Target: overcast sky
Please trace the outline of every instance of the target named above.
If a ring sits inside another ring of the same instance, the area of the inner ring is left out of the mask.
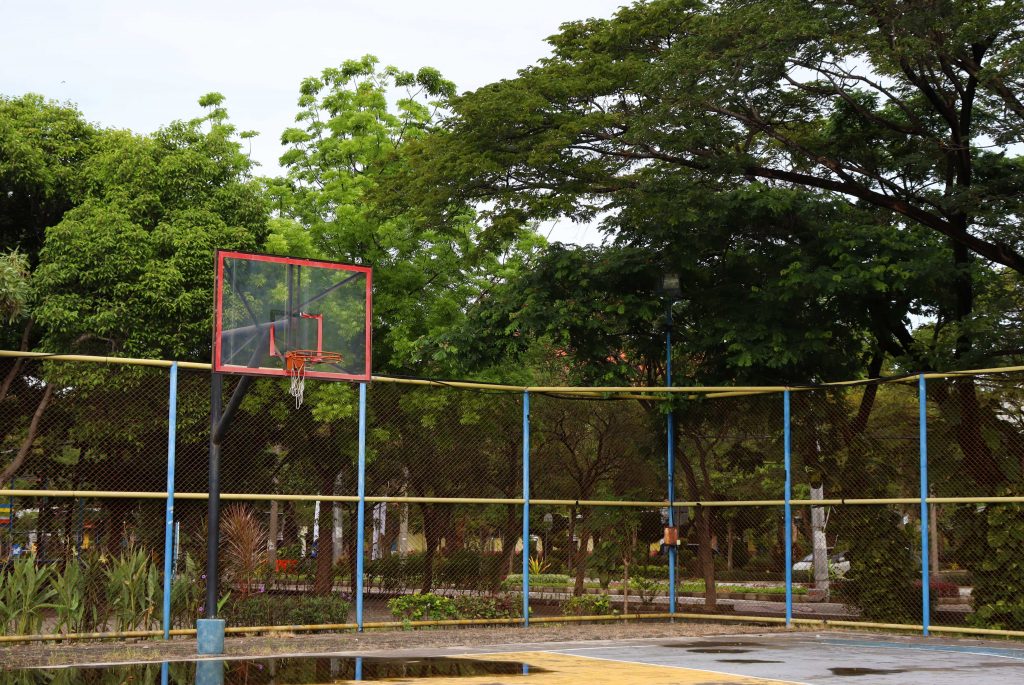
[[[487,0],[386,0],[378,3],[329,0],[166,0],[160,3],[139,0],[0,0],[0,93],[11,96],[31,92],[76,103],[87,119],[103,126],[150,132],[168,122],[198,115],[197,98],[211,90],[224,93],[229,114],[239,130],[254,129],[262,134],[252,142],[252,157],[262,164],[261,174],[276,175],[280,133],[293,122],[299,81],[348,59],[374,53],[382,63],[413,71],[424,65],[436,67],[463,91],[508,77],[550,52],[544,38],[557,32],[562,22],[594,16],[610,17],[625,0],[525,0],[498,2]],[[561,222],[551,238],[577,242],[597,241],[596,230]]]

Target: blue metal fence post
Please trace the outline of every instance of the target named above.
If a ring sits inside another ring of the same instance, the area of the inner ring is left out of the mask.
[[[674,411],[670,403],[666,426],[667,434],[667,489],[668,511],[667,522],[669,527],[675,527],[674,494],[674,458],[675,444]],[[677,548],[675,542],[668,547],[669,571],[669,614],[676,614],[676,580]],[[671,327],[672,323],[672,307],[670,302],[667,315],[668,327],[666,334],[666,387],[672,387]],[[671,403],[671,394],[667,397]]]
[[[919,379],[919,436],[920,484],[920,520],[921,542],[922,584],[922,619],[923,635],[928,637],[930,622],[930,587],[928,505],[927,501],[928,489],[927,456],[927,424],[926,381],[925,374],[920,374]]]
[[[357,548],[355,592],[357,630],[362,633],[363,627],[363,586],[365,535],[365,472],[366,450],[366,382],[360,382],[359,388],[358,462],[357,469],[358,484],[357,489],[358,500],[357,509],[357,528],[356,532]]]
[[[529,571],[529,552],[530,528],[529,524],[530,506],[530,443],[529,420],[529,392],[524,390],[523,399],[523,426],[522,430],[523,450],[522,463],[523,495],[523,526],[522,530],[523,548],[522,579],[523,607],[522,605],[524,627],[529,627],[529,588],[530,584]],[[548,550],[544,549],[545,556]]]
[[[171,591],[173,571],[174,545],[174,508],[176,429],[177,384],[178,368],[177,362],[173,362],[170,368],[169,390],[168,437],[167,470],[167,493],[165,513],[164,575],[163,580],[163,614],[162,618],[163,636],[165,640],[170,639],[171,619]]]
[[[791,500],[792,479],[791,456],[791,415],[790,390],[785,390],[783,395],[784,403],[784,465],[785,475],[784,498],[784,525],[785,553],[786,627],[791,626],[793,605],[792,584],[792,523]]]

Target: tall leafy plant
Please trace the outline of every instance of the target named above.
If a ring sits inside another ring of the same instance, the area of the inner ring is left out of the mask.
[[[117,631],[142,630],[155,626],[156,609],[162,599],[160,571],[144,549],[129,549],[115,559],[105,571],[108,582],[109,598]]]
[[[55,591],[51,585],[54,570],[48,565],[38,565],[34,556],[25,556],[15,560],[10,570],[0,575],[0,634],[9,634],[22,635],[40,632],[43,621],[43,612],[54,607]]]

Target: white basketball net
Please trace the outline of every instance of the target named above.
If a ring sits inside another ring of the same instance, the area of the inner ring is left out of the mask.
[[[299,364],[291,372],[291,380],[289,393],[295,400],[295,405],[296,409],[300,408],[303,403],[304,398],[305,380],[305,364]]]

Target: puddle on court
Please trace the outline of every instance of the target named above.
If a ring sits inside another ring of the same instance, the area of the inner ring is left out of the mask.
[[[720,663],[745,664],[766,664],[785,663],[780,660],[746,659],[744,659],[717,659],[716,661]]]
[[[71,685],[101,683],[129,683],[136,685],[163,683],[170,685],[296,685],[314,683],[336,683],[385,680],[390,678],[421,679],[496,675],[519,676],[548,672],[518,661],[487,660],[440,657],[410,658],[297,657],[293,658],[189,661],[59,669],[25,669],[0,673],[0,685]]]
[[[709,641],[702,640],[686,642],[664,644],[663,647],[684,648],[729,648],[738,647],[761,648],[766,646],[762,643],[742,640],[724,641]]]
[[[837,667],[829,669],[833,675],[840,676],[855,676],[876,675],[896,674],[908,672],[906,669],[878,669],[859,667]]]
[[[749,652],[753,650],[747,649],[719,648],[692,648],[687,650],[687,652],[705,654],[741,654]]]

